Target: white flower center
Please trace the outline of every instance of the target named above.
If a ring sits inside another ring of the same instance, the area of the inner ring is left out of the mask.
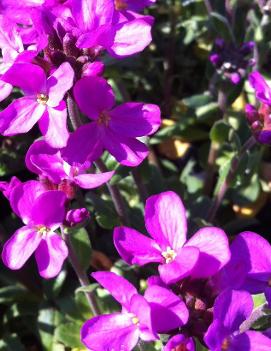
[[[176,258],[177,254],[171,247],[167,247],[166,250],[167,251],[162,252],[162,256],[164,257],[166,263],[170,263],[171,262]]]

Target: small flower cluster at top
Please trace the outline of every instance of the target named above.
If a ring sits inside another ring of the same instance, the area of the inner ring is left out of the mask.
[[[201,228],[187,241],[187,227],[185,209],[180,199],[176,193],[169,191],[148,197],[145,208],[145,224],[150,237],[146,236],[131,228],[118,226],[114,231],[114,243],[120,255],[128,264],[144,265],[157,262],[159,275],[148,277],[148,286],[143,297],[129,281],[111,272],[98,272],[91,274],[122,306],[121,312],[94,317],[86,322],[81,331],[82,342],[92,351],[106,351],[133,350],[141,338],[145,342],[159,340],[159,334],[168,334],[169,338],[163,351],[196,351],[195,337],[211,351],[266,351],[271,349],[271,330],[264,332],[250,330],[253,311],[253,300],[251,294],[264,293],[270,309],[271,305],[271,246],[265,239],[253,232],[241,232],[229,246],[227,236],[221,229],[214,227]]]
[[[104,68],[103,58],[106,54],[118,59],[139,53],[150,43],[153,17],[141,14],[142,10],[156,0],[3,0],[0,4],[0,48],[2,52],[2,61],[0,65],[0,101],[7,99],[15,87],[22,91],[23,95],[10,103],[0,114],[0,135],[11,136],[28,132],[37,123],[43,138],[34,142],[28,150],[25,161],[27,168],[38,176],[38,180],[22,182],[14,176],[10,182],[0,182],[0,189],[10,202],[13,211],[22,219],[24,226],[16,231],[4,246],[2,256],[4,264],[13,269],[20,269],[34,252],[40,275],[45,278],[55,277],[60,271],[68,252],[67,245],[57,231],[66,227],[72,227],[88,218],[88,211],[84,208],[72,209],[72,201],[75,197],[78,188],[87,189],[95,188],[109,181],[114,172],[90,173],[92,164],[107,150],[121,164],[133,167],[141,163],[148,154],[148,147],[139,138],[153,134],[160,126],[160,110],[157,105],[138,102],[129,102],[117,105],[112,87],[103,76]],[[78,116],[79,110],[87,122],[83,124]],[[74,128],[69,130],[70,123]]]

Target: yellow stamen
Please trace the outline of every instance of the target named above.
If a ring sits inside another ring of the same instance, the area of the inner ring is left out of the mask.
[[[138,317],[134,316],[133,318],[132,316],[132,320],[133,324],[138,325],[139,324],[139,320]]]
[[[49,99],[49,97],[45,94],[38,94],[37,97],[37,101],[39,104],[46,105]]]
[[[167,247],[166,251],[162,252],[162,256],[165,258],[165,262],[168,263],[172,262],[176,257],[177,255],[175,251],[169,247]]]
[[[40,234],[42,236],[46,235],[46,234],[51,230],[45,226],[41,226],[43,225],[37,227],[38,234]]]

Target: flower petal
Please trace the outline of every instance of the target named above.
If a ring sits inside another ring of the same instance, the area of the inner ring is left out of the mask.
[[[24,92],[25,94],[30,95],[35,95],[39,93],[46,93],[46,78],[44,70],[40,66],[29,63],[24,63],[20,62],[22,63],[17,63],[13,64],[9,70],[1,77],[2,80],[14,86],[20,87]]]
[[[160,250],[156,243],[151,239],[131,228],[125,227],[116,227],[114,230],[114,244],[120,255],[127,263],[132,264],[144,265],[151,262],[163,262],[163,258]]]
[[[160,117],[161,113],[159,107],[156,105],[151,104],[135,103],[131,102],[129,103],[125,103],[121,105],[114,108],[110,113],[111,118],[109,124],[110,128],[114,131],[114,133],[129,137],[138,137],[152,134],[160,127],[161,121]]]
[[[112,272],[96,272],[91,274],[93,278],[97,280],[99,284],[103,286],[106,290],[108,290],[113,297],[123,306],[128,310],[129,310],[130,302],[133,295],[138,294],[138,293],[135,287],[128,281],[122,277]]]
[[[167,351],[178,350],[178,347],[180,347],[180,349],[184,348],[184,350],[189,351],[196,351],[195,344],[194,340],[192,338],[188,338],[185,336],[181,334],[177,334],[169,339],[163,350],[163,351]]]
[[[149,197],[146,202],[145,211],[145,222],[147,230],[164,251],[168,246],[172,249],[177,250],[182,247],[186,239],[187,225],[185,209],[181,200],[177,194],[171,191],[167,191],[160,194]]]
[[[153,329],[151,315],[151,310],[150,306],[144,297],[138,294],[132,296],[130,304],[130,312],[134,314],[138,319],[138,326],[140,331],[140,335],[139,336],[142,340],[147,341],[152,341],[159,338]]]
[[[74,178],[74,182],[80,187],[86,189],[92,189],[100,186],[107,182],[111,179],[115,172],[113,171],[109,172],[108,172],[93,174],[82,174],[75,177]]]
[[[28,132],[42,116],[45,110],[45,106],[39,104],[31,97],[23,97],[13,101],[7,108],[0,112],[0,133],[6,136],[12,136],[17,134],[24,133]]]
[[[151,16],[143,16],[140,18],[136,18],[130,21],[122,22],[116,25],[115,30],[115,35],[113,45],[107,48],[109,54],[115,57],[123,57],[135,54],[140,52],[144,50],[150,43],[152,41],[151,30],[153,19]]]
[[[48,103],[47,101],[48,106],[53,107],[55,107],[59,105],[59,104],[63,99],[66,92],[73,86],[74,72],[71,66],[68,62],[64,62],[64,63],[60,65],[48,79],[47,82],[47,91],[49,98]]]
[[[230,259],[231,254],[230,253],[229,245],[227,236],[224,231],[218,228],[214,227],[207,227],[199,230],[185,245],[185,247],[194,247],[198,248],[200,253],[198,261],[191,274],[195,278],[203,278],[211,276],[223,267]]]
[[[270,351],[271,349],[271,339],[263,334],[263,333],[256,331],[248,331],[248,332],[237,335],[233,340],[232,347],[233,350],[244,351]]]
[[[17,230],[14,234],[5,244],[3,248],[2,255],[2,259],[5,265],[11,269],[16,270],[21,268],[32,254],[37,248],[42,240],[40,235],[36,231],[31,228],[27,226],[23,226],[23,227]]]
[[[26,225],[31,219],[31,213],[33,205],[37,197],[42,194],[45,190],[42,184],[38,181],[28,181],[18,185],[11,190],[10,195],[10,203],[13,210],[22,220]]]
[[[48,191],[43,193],[35,199],[35,201],[32,206],[31,215],[32,224],[45,226],[48,228],[57,228],[63,221],[65,217],[65,208],[66,196],[64,192],[55,190],[51,190],[53,191]]]
[[[132,167],[137,166],[147,157],[148,153],[148,147],[143,143],[136,139],[132,138],[126,138],[116,134],[107,127],[105,134],[103,138],[103,142],[104,148],[108,150],[116,159],[120,163],[123,165],[130,166]]]
[[[52,108],[48,106],[46,111],[43,115],[39,122],[39,127],[41,131],[49,145],[55,148],[62,148],[66,146],[68,140],[69,134],[67,127],[67,112],[66,105],[63,100],[58,107]]]
[[[187,308],[185,304],[179,297],[169,290],[165,288],[158,286],[153,285],[148,287],[144,295],[145,298],[150,305],[153,325],[155,331],[159,333],[163,333],[180,327],[187,323],[189,317],[189,313]]]
[[[230,334],[229,330],[223,326],[222,321],[215,319],[209,327],[204,337],[204,341],[210,350],[214,351],[218,351],[221,350],[221,346],[223,342]]]
[[[91,119],[98,119],[99,115],[105,110],[110,110],[115,102],[114,94],[112,88],[104,78],[92,76],[93,77],[84,77],[79,80],[75,85],[73,91],[75,99],[81,111]]]
[[[259,72],[255,71],[249,75],[249,81],[251,86],[255,89],[256,93],[256,97],[261,101],[269,105],[271,104],[271,90],[270,88],[263,77]]]
[[[80,127],[73,133],[71,133],[67,143],[67,146],[61,151],[63,159],[71,165],[75,163],[76,164],[84,164],[85,162],[90,160],[93,161],[97,159],[101,156],[103,149],[102,144],[100,139],[99,130],[96,123],[89,123]]]
[[[42,240],[40,244],[35,253],[35,256],[38,267],[39,273],[42,277],[47,279],[52,278],[58,275],[62,267],[64,261],[68,255],[68,249],[65,243],[59,235],[54,233],[46,236],[46,238]]]
[[[117,351],[121,350],[130,351],[135,347],[138,341],[139,335],[139,331],[135,324],[133,324],[132,319],[130,314],[118,313],[113,314],[97,316],[85,322],[81,330],[81,339],[83,344],[88,348],[94,351],[116,350]]]
[[[158,268],[161,279],[167,284],[172,284],[190,275],[191,272],[196,264],[198,260],[199,255],[199,251],[197,248],[189,247],[184,248],[180,249],[175,259],[169,263],[161,264]]]
[[[7,83],[4,82],[0,80],[0,102],[1,102],[5,99],[11,94],[13,87],[11,84]]]
[[[240,325],[249,317],[253,309],[253,300],[251,296],[247,291],[228,290],[223,292],[216,298],[214,306],[214,320],[219,320],[230,335],[231,334],[238,330]]]

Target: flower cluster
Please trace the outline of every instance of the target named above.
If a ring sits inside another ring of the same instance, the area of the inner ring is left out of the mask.
[[[72,227],[86,220],[89,214],[86,208],[74,208],[72,201],[76,196],[78,189],[92,189],[100,186],[110,180],[114,172],[95,173],[93,164],[106,150],[116,158],[121,164],[134,167],[141,163],[148,154],[148,147],[137,138],[152,135],[160,126],[160,111],[157,105],[135,102],[128,102],[117,106],[113,89],[103,76],[104,68],[103,59],[108,55],[119,59],[139,53],[150,43],[153,18],[139,13],[146,7],[152,4],[155,0],[73,0],[65,1],[59,0],[23,1],[1,0],[0,29],[0,46],[3,58],[0,67],[0,101],[7,99],[14,88],[19,88],[23,95],[10,103],[0,114],[0,132],[3,137],[26,133],[37,123],[43,138],[31,144],[25,159],[27,168],[38,176],[38,180],[29,181],[22,183],[15,177],[9,182],[1,182],[0,188],[8,199],[14,212],[21,218],[24,224],[4,245],[2,256],[4,264],[13,269],[20,269],[34,251],[40,275],[45,278],[52,278],[58,274],[69,252],[64,239],[65,227]],[[87,123],[83,124],[80,118],[85,116]],[[62,237],[57,233],[58,228],[62,230]]]
[[[222,76],[222,78],[229,80],[234,84],[239,84],[241,80],[245,77],[246,69],[249,67],[254,65],[254,59],[248,58],[253,52],[255,44],[253,41],[244,43],[239,47],[232,43],[224,41],[226,40],[219,38],[215,40],[214,47],[209,59],[212,64],[216,69],[218,74]]]
[[[150,277],[143,297],[127,280],[110,272],[98,272],[91,275],[123,306],[121,312],[92,318],[84,324],[81,333],[83,343],[90,349],[95,351],[114,350],[132,350],[140,339],[144,341],[159,340],[159,334],[169,334],[169,339],[163,351],[182,350],[195,351],[195,337],[212,351],[269,350],[271,346],[271,339],[262,332],[250,330],[249,319],[253,310],[253,300],[251,294],[265,293],[268,303],[271,303],[271,245],[256,233],[246,232],[239,234],[230,247],[226,235],[221,229],[214,227],[206,227],[199,230],[188,240],[186,240],[187,226],[185,210],[181,200],[175,192],[165,192],[158,195],[153,195],[147,199],[145,210],[145,224],[151,238],[127,227],[117,227],[114,231],[114,243],[121,257],[130,264],[144,265],[148,263],[158,263],[159,275]]]

